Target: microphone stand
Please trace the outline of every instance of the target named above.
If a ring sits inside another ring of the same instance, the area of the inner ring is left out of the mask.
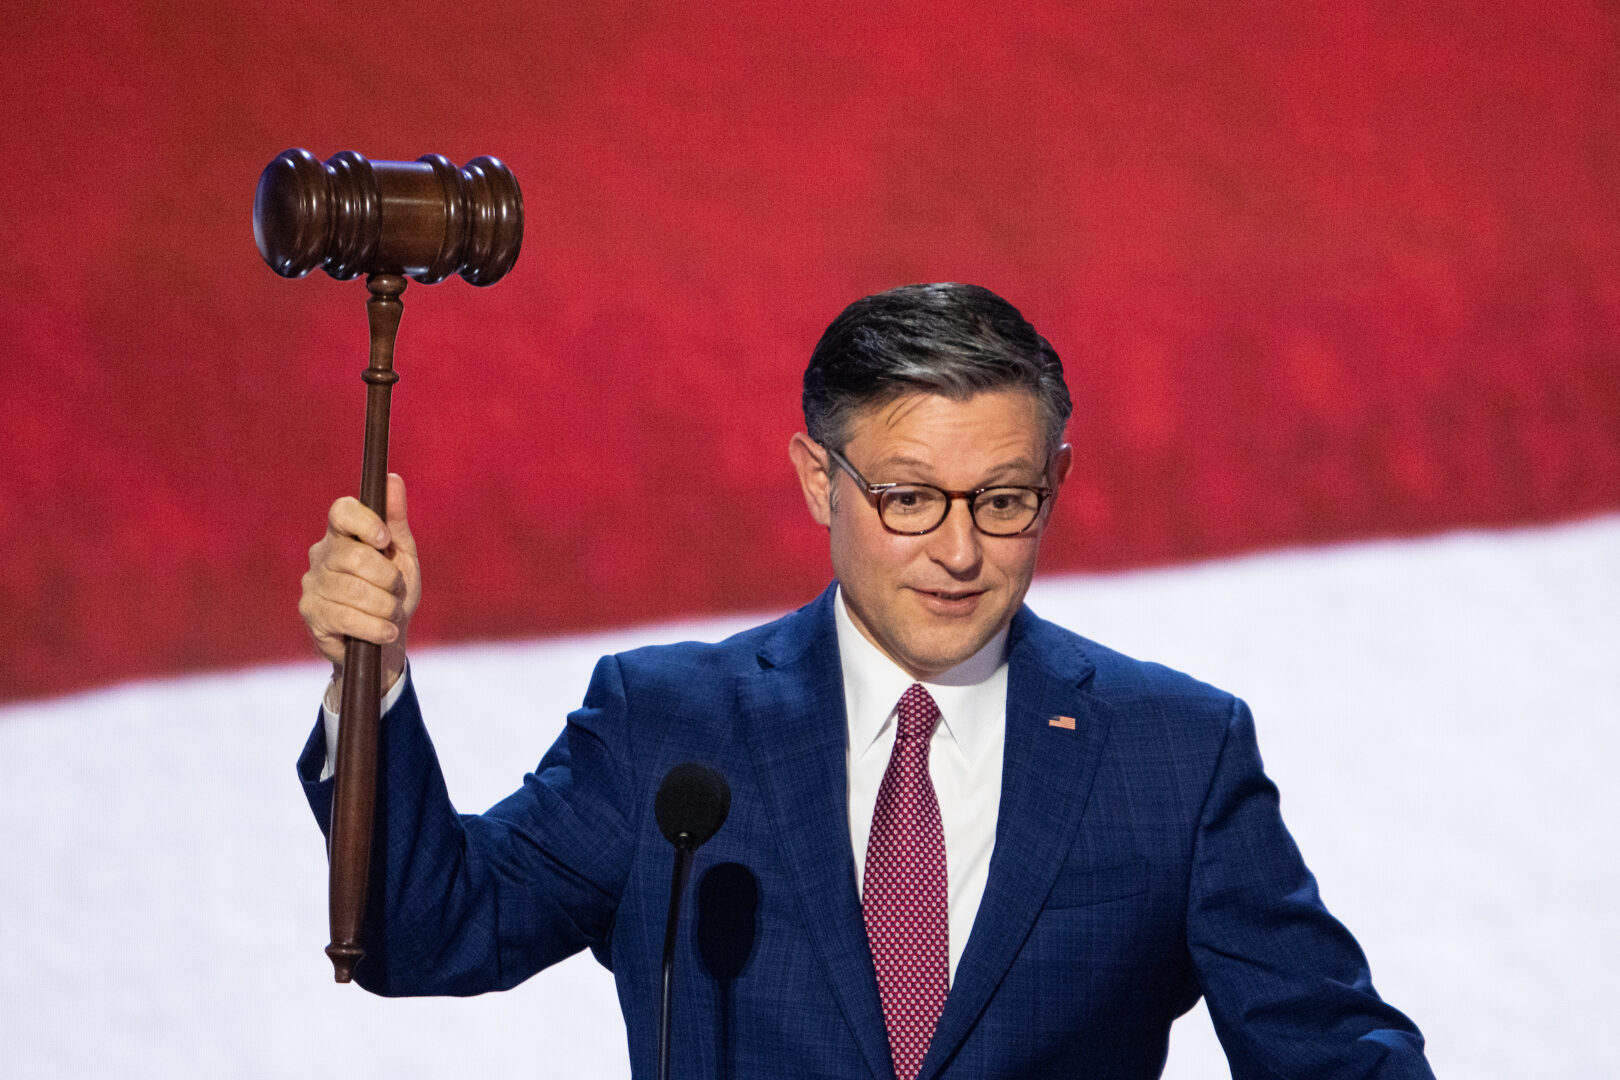
[[[722,826],[729,812],[731,796],[725,778],[709,766],[689,762],[674,766],[665,776],[653,802],[660,832],[675,848],[668,913],[662,960],[662,996],[658,1038],[658,1080],[668,1080],[675,948],[680,901],[691,867],[695,850]]]
[[[696,846],[690,834],[683,831],[674,840],[675,855],[671,881],[671,891],[662,960],[662,994],[658,1046],[658,1080],[669,1080],[669,1040],[671,1021],[673,986],[673,971],[677,925],[681,898],[690,870]]]

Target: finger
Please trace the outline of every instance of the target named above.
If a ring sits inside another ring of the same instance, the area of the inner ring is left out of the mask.
[[[381,645],[391,644],[400,638],[400,629],[393,622],[350,606],[339,604],[319,595],[307,594],[300,605],[300,610],[321,651],[336,662],[340,662],[343,649],[327,650],[344,637],[351,637]]]
[[[391,541],[391,536],[385,523],[379,516],[354,497],[346,496],[333,503],[328,514],[328,530],[331,535],[352,538],[380,550],[386,548]]]
[[[328,536],[312,547],[310,553],[311,569],[335,577],[352,576],[395,595],[403,595],[409,590],[402,568],[382,552],[350,538]]]
[[[319,597],[341,605],[350,606],[369,614],[402,623],[404,614],[404,589],[397,585],[391,588],[371,582],[353,574],[332,571],[326,568],[315,568],[306,589]]]
[[[387,515],[387,523],[391,526],[405,526],[407,518],[407,505],[405,484],[401,475],[396,473],[389,473],[387,479],[386,499]]]
[[[346,646],[344,638],[329,631],[323,622],[318,624],[313,613],[319,602],[315,599],[307,595],[300,600],[299,611],[318,653],[341,669],[346,659]]]
[[[402,596],[408,590],[404,572],[400,565],[387,554],[353,541],[348,541],[340,552],[336,552],[327,567],[335,573],[350,575],[393,595]]]
[[[387,482],[386,505],[387,514],[386,523],[394,544],[414,557],[416,550],[414,540],[407,519],[407,504],[405,483],[398,473],[389,473]]]
[[[357,633],[365,633],[367,628],[361,624],[359,614],[330,604],[314,594],[307,594],[300,600],[299,611],[318,653],[341,669],[347,661],[347,640],[344,629],[353,629]],[[369,627],[373,636],[386,636],[387,630],[373,622]]]

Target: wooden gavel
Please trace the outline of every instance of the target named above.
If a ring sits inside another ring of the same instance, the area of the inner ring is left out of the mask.
[[[320,267],[339,280],[367,274],[370,361],[362,376],[368,387],[360,500],[380,517],[385,517],[390,394],[398,376],[391,365],[407,277],[432,285],[455,273],[475,285],[492,285],[509,271],[519,255],[523,230],[523,199],[515,177],[499,159],[481,155],[459,170],[442,155],[427,155],[414,162],[370,161],[353,151],[340,152],[323,164],[306,149],[290,149],[277,156],[262,172],[255,197],[254,234],[260,255],[281,276],[299,278]],[[329,901],[331,941],[326,949],[338,982],[349,982],[364,950],[358,936],[366,905],[377,784],[381,650],[376,644],[349,638],[346,643],[339,738],[329,837]]]

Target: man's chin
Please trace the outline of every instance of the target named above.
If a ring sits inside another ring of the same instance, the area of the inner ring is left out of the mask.
[[[868,632],[855,607],[847,605],[856,627],[896,663],[920,681],[927,681],[973,658],[999,631],[998,615],[1007,614],[996,610],[997,594],[992,590],[977,592],[966,603],[937,603],[921,590],[907,589],[899,605],[882,611],[885,617],[876,624],[879,634]]]
[[[913,641],[902,666],[924,681],[933,681],[935,677],[955,668],[973,658],[995,636],[996,628],[992,626],[983,628],[958,624],[951,626],[949,634],[931,635]]]

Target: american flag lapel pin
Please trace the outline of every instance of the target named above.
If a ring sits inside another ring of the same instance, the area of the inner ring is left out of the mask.
[[[1076,729],[1076,722],[1074,717],[1058,715],[1050,718],[1048,722],[1050,727],[1060,728],[1072,731]]]

